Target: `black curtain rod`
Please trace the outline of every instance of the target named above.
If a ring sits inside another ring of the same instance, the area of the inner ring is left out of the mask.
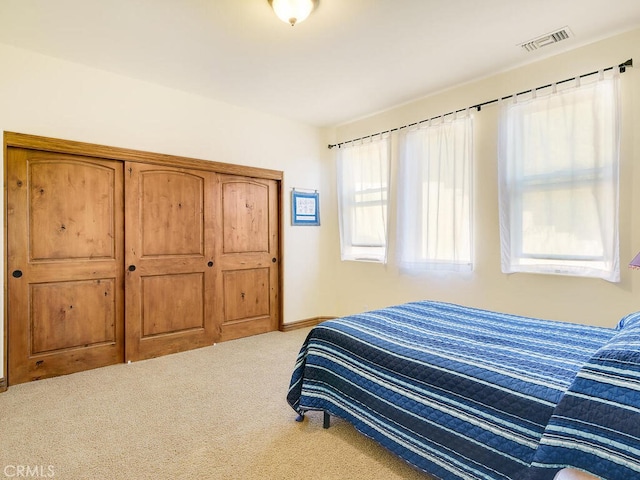
[[[353,142],[401,130],[401,129],[413,127],[422,123],[449,115],[465,111],[469,109],[476,109],[478,112],[484,106],[499,102],[499,101],[508,99],[514,96],[520,95],[534,91],[550,87],[555,84],[548,84],[543,86],[527,90],[514,94],[480,103],[467,108],[455,110],[455,111],[439,115],[423,120],[402,126],[347,141],[334,144],[329,144],[327,148],[331,149],[337,146],[339,148],[344,144]],[[627,67],[633,67],[633,60],[630,59],[616,66],[612,66],[604,69],[602,71],[608,71],[618,67],[620,73],[624,73]],[[574,77],[555,82],[556,85],[576,80],[576,77]],[[582,78],[597,74],[601,71],[600,70],[581,75],[577,78]]]

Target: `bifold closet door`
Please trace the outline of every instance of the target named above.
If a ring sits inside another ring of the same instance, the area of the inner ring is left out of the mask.
[[[123,167],[121,162],[10,147],[6,159],[7,213],[8,325],[8,385],[55,376],[122,362],[124,357],[123,276]]]
[[[278,185],[276,181],[231,175],[219,175],[217,185],[218,202],[216,255],[220,277],[217,292],[219,310],[217,316],[221,321],[221,341],[277,330],[279,323],[279,205]]]
[[[215,173],[204,171],[129,162],[125,162],[125,238],[126,360],[133,361],[210,345],[218,339],[219,329],[215,317],[215,299],[216,269],[214,251]]]

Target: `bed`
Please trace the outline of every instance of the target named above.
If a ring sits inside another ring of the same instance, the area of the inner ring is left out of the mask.
[[[473,479],[550,480],[564,467],[574,468],[608,480],[627,480],[640,477],[640,312],[623,318],[615,329],[523,317],[440,302],[420,301],[326,321],[312,328],[298,355],[286,400],[302,419],[307,411],[319,411],[348,420],[360,431],[417,468],[440,479]]]

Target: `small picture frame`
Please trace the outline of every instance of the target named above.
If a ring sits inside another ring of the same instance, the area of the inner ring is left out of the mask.
[[[291,202],[292,208],[292,225],[297,226],[303,225],[314,226],[320,225],[319,210],[319,194],[317,191],[313,192],[305,192],[293,189],[292,192]]]

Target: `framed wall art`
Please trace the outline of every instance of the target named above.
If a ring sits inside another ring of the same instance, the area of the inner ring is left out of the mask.
[[[298,226],[303,225],[316,226],[320,225],[319,210],[319,195],[318,191],[304,191],[293,189],[292,192],[291,202],[292,208],[292,225]]]

